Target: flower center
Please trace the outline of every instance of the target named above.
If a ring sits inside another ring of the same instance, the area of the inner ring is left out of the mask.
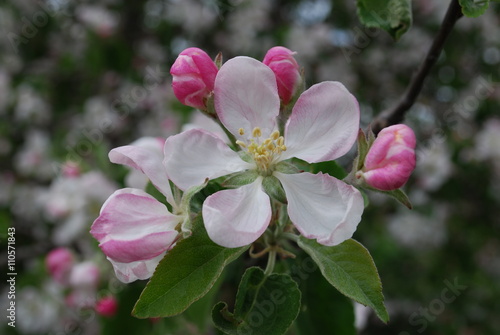
[[[258,171],[263,175],[270,175],[273,170],[273,164],[283,151],[287,149],[284,143],[284,139],[278,130],[274,131],[267,139],[262,139],[262,133],[261,128],[257,127],[252,130],[252,138],[246,143],[240,140],[236,141],[239,146],[247,151],[253,159],[256,164]],[[243,128],[239,128],[239,135],[245,135]]]

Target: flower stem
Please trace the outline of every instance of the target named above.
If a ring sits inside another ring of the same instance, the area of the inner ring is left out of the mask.
[[[434,65],[437,61],[442,50],[445,42],[455,23],[463,16],[459,0],[451,0],[446,14],[442,22],[441,27],[436,36],[425,58],[420,67],[412,79],[402,100],[392,110],[388,110],[380,114],[371,124],[371,128],[376,135],[382,129],[388,126],[399,123],[403,120],[405,114],[415,102],[423,86],[425,79]]]
[[[285,233],[282,233],[282,236],[287,238],[297,243],[299,239],[299,236],[295,234],[287,232],[283,232]]]
[[[271,248],[269,252],[268,261],[265,271],[265,275],[268,276],[272,274],[274,270],[276,259],[276,250],[275,248]]]

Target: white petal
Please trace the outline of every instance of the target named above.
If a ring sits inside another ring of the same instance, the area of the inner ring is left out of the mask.
[[[138,280],[142,280],[150,278],[153,274],[156,267],[164,256],[165,256],[165,252],[155,257],[155,258],[143,261],[139,261],[128,263],[123,263],[117,262],[107,257],[113,266],[116,275],[119,280],[124,283],[129,283]]]
[[[205,226],[209,236],[214,242],[222,246],[230,248],[245,246],[253,242],[261,236],[268,226],[271,218],[271,212],[270,200],[268,196],[262,189],[262,178],[259,178],[254,182],[236,189],[222,190],[208,197],[204,202],[202,212]]]
[[[255,127],[260,127],[262,131],[262,137],[267,138],[271,132],[275,130],[275,119],[279,113],[280,103],[275,75],[271,69],[262,63],[252,58],[246,57],[236,57],[227,61],[221,68],[218,73],[215,81],[214,96],[214,101],[217,113],[221,122],[225,125],[227,129],[239,139],[245,139],[250,135]],[[242,127],[245,132],[245,136],[241,137],[238,131]]]
[[[156,188],[166,196],[167,200],[172,205],[174,202],[166,171],[162,163],[163,158],[162,145],[155,146],[149,145],[131,145],[119,147],[111,150],[109,154],[110,161],[114,163],[126,165],[143,172],[151,181]],[[158,139],[151,139],[156,141]]]
[[[285,143],[287,150],[282,155],[282,159],[296,157],[311,163],[332,160],[337,158],[347,153],[355,142],[358,134],[360,114],[357,101],[340,82],[322,82],[311,87],[300,96],[285,127]]]
[[[193,186],[202,185],[206,178],[211,179],[247,169],[252,168],[250,164],[245,162],[218,137],[201,129],[192,129],[179,134],[169,137],[165,144],[165,158],[164,163],[169,177],[173,183],[183,190],[186,190]]]
[[[304,237],[317,239],[318,243],[329,246],[336,245],[352,237],[360,220],[364,207],[364,202],[359,190],[329,175],[320,173],[316,174],[305,173],[295,174],[284,174],[276,172],[273,174],[281,181],[288,200],[288,213],[291,220]]]
[[[200,128],[205,130],[215,135],[220,138],[226,143],[231,143],[227,135],[219,124],[211,118],[207,116],[201,112],[197,110],[195,110],[192,115],[190,122],[182,126],[182,131],[187,131],[187,130]]]

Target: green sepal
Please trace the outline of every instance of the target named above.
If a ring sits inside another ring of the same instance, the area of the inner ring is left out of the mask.
[[[375,140],[375,136],[371,128],[366,135],[363,130],[359,129],[358,133],[357,142],[357,157],[354,159],[350,173],[344,178],[344,182],[352,185],[359,186],[365,186],[364,184],[360,184],[360,181],[356,177],[356,173],[364,168],[364,163],[367,155],[372,145]]]
[[[380,190],[370,187],[364,187],[367,189],[376,192],[385,194],[392,197],[393,198],[405,206],[409,209],[412,209],[413,207],[409,198],[403,190],[399,189],[392,190],[388,191]]]
[[[246,150],[240,150],[242,151],[238,151],[238,153],[241,159],[246,162],[248,163],[252,163],[253,162],[253,158],[252,157]]]
[[[236,188],[245,185],[249,184],[255,181],[259,175],[257,171],[255,170],[246,170],[248,171],[238,172],[234,173],[230,175],[223,181],[221,185],[224,187],[231,188]]]
[[[214,60],[214,62],[216,65],[218,69],[220,69],[223,63],[223,56],[222,52],[219,52],[216,56]]]
[[[479,1],[475,0],[459,0],[459,3],[462,8],[462,12],[465,16],[474,18],[483,15],[488,8],[489,6],[489,0],[483,0]]]
[[[353,164],[353,168],[354,166],[357,172],[363,168],[365,159],[370,147],[366,136],[362,129],[359,129],[357,141],[358,156],[356,158]]]
[[[364,204],[364,208],[367,208],[369,205],[370,201],[368,196],[364,190],[358,189],[358,190],[361,194],[363,198]]]
[[[300,307],[301,293],[296,282],[289,275],[283,274],[273,274],[266,276],[263,270],[257,267],[252,267],[247,269],[242,278],[237,292],[234,313],[229,312],[226,302],[220,302],[213,307],[212,314],[212,318],[216,327],[225,334],[233,335],[248,334],[261,335],[259,334],[274,335],[280,335],[285,334],[299,313]]]
[[[275,170],[278,172],[280,172],[286,174],[291,174],[300,173],[301,171],[298,167],[290,162],[286,161],[282,161],[275,166]]]
[[[347,240],[340,244],[335,246],[325,246],[320,244],[313,240],[308,239],[301,236],[298,241],[298,245],[315,261],[326,280],[340,292],[346,296],[364,305],[371,307],[382,321],[386,323],[390,319],[384,304],[384,298],[382,292],[382,285],[374,262],[367,249],[358,242],[352,239]]]
[[[193,186],[186,191],[183,195],[181,201],[181,209],[184,214],[184,219],[181,225],[181,230],[183,233],[183,237],[186,238],[191,235],[192,231],[192,225],[190,213],[191,205],[191,201],[194,196],[207,186],[209,180],[207,177],[202,185]]]
[[[372,146],[376,138],[375,134],[372,130],[371,127],[368,131],[367,135],[367,139],[369,148]]]
[[[285,192],[281,183],[276,177],[272,176],[266,176],[268,177],[264,177],[262,184],[264,190],[271,198],[276,200],[284,204],[287,204],[287,198]]]
[[[206,109],[202,110],[200,110],[201,112],[210,118],[214,120],[217,120],[218,118],[215,108],[214,101],[214,95],[212,94],[211,93],[208,97],[204,98],[204,104],[205,102]]]
[[[366,27],[383,29],[389,33],[396,41],[411,27],[412,21],[412,17],[411,0],[357,0],[357,13],[360,20]]]
[[[200,215],[193,222],[193,235],[178,242],[175,247],[168,251],[157,267],[153,275],[143,291],[132,312],[134,316],[140,318],[167,317],[179,314],[188,308],[191,304],[204,296],[212,287],[221,274],[224,267],[244,252],[249,246],[230,249],[217,245],[208,237]]]

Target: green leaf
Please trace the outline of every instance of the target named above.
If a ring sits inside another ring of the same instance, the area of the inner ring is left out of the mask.
[[[476,17],[480,16],[485,13],[489,6],[489,0],[459,0],[459,3],[462,8],[462,12],[465,16],[470,17]]]
[[[316,241],[300,237],[298,243],[299,246],[310,255],[317,264],[326,280],[346,296],[372,308],[383,322],[387,322],[389,317],[383,302],[382,285],[376,267],[372,258],[367,249],[358,242],[352,239],[347,240],[339,245],[330,247],[319,244]]]
[[[357,13],[360,20],[366,27],[383,29],[389,33],[396,41],[411,27],[412,21],[411,0],[358,0],[357,5],[358,9]]]
[[[173,316],[183,312],[193,303],[205,295],[214,284],[225,266],[245,251],[247,247],[229,249],[220,246],[211,241],[203,227],[201,216],[197,216],[193,223],[193,235],[179,242],[173,249],[169,251],[156,268],[155,272],[142,293],[133,310],[133,315],[140,318],[161,317]]]
[[[185,319],[189,321],[198,327],[199,333],[205,333],[208,331],[208,327],[212,325],[210,316],[211,312],[215,299],[224,280],[225,275],[227,271],[223,271],[222,275],[219,277],[214,285],[207,294],[197,301],[192,304],[181,316],[185,316]]]
[[[212,316],[215,326],[226,334],[232,335],[247,334],[249,335],[254,334],[278,335],[285,334],[288,329],[296,318],[300,308],[300,302],[301,294],[296,282],[289,276],[284,274],[273,274],[266,276],[263,270],[257,267],[247,269],[241,280],[237,293],[234,313],[229,313],[227,304],[223,302],[217,303],[212,311]]]
[[[325,279],[319,271],[314,271],[308,275],[308,277],[300,282],[300,287],[302,294],[302,307],[296,321],[297,327],[301,335],[318,334],[331,334],[352,335],[356,335],[355,322],[355,315],[352,301],[343,295],[331,285]]]

